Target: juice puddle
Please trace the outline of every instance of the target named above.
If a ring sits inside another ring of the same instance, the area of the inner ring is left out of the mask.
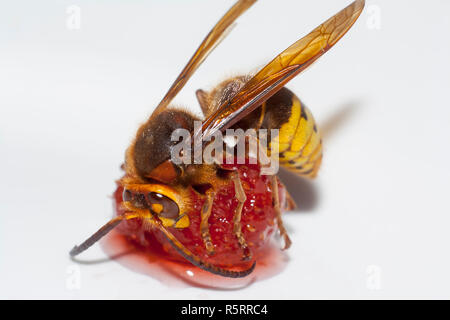
[[[288,258],[286,254],[280,250],[280,243],[271,242],[258,256],[255,270],[248,276],[244,278],[228,278],[215,275],[200,269],[188,263],[184,263],[172,260],[165,254],[149,248],[140,248],[114,229],[112,232],[101,241],[101,245],[106,254],[111,258],[132,271],[144,274],[158,280],[165,285],[173,287],[187,287],[192,286],[215,290],[238,290],[249,286],[255,282],[270,278],[279,273],[285,268]]]

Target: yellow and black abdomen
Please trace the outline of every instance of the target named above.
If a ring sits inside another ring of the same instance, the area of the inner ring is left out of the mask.
[[[278,135],[270,136],[270,143],[268,147],[268,153],[270,154],[270,144],[278,143],[278,149],[280,165],[293,172],[301,176],[312,178],[315,177],[320,166],[322,158],[322,141],[312,114],[306,106],[302,104],[299,98],[287,88],[282,88],[259,108],[254,112],[244,119],[238,122],[237,126],[246,128],[267,129],[270,133],[270,129],[279,129]]]

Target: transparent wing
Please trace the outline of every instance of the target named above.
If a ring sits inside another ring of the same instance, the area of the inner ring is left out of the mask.
[[[255,0],[239,0],[218,22],[208,34],[172,85],[153,113],[155,115],[165,109],[182,88],[205,59],[228,33],[233,25],[234,21],[257,1]]]
[[[365,5],[365,0],[357,0],[319,26],[306,36],[296,42],[276,57],[245,84],[237,94],[229,101],[218,108],[217,111],[204,121],[202,128],[203,137],[211,136],[214,132],[228,128],[251,112],[278,91],[290,80],[304,70],[332,47],[351,27],[360,15]]]

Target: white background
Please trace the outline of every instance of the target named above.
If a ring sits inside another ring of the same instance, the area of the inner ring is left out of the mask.
[[[88,265],[75,263],[69,259],[67,251],[112,216],[111,195],[124,153],[139,124],[146,119],[210,28],[234,2],[230,0],[154,1],[30,1],[2,1],[0,12],[0,298],[131,298],[158,299],[363,298],[450,298],[450,235],[449,166],[450,110],[449,106],[450,2],[442,0],[426,1],[368,1],[366,11],[345,38],[311,68],[288,84],[310,108],[324,131],[325,157],[319,178],[311,183],[284,177],[301,209],[284,216],[294,244],[287,254],[289,259],[284,270],[269,279],[257,280],[241,290],[212,290],[184,285],[170,286],[150,276],[132,271],[116,261]],[[196,88],[209,88],[230,75],[253,71],[350,2],[345,0],[300,1],[296,0],[266,0],[259,2],[239,19],[238,25],[198,71],[176,100],[176,104],[199,110],[193,93]],[[81,7],[81,30],[67,28],[67,9],[71,4]],[[100,259],[107,256],[97,244],[84,255],[85,259]],[[80,272],[80,289],[67,286],[74,269]]]

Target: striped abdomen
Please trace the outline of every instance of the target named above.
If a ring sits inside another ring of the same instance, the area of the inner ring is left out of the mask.
[[[279,129],[279,134],[270,138],[270,144],[278,143],[279,147],[279,161],[282,166],[299,175],[312,178],[315,177],[320,166],[322,158],[322,142],[314,119],[310,111],[301,102],[297,96],[288,89],[283,88],[256,110],[244,119],[237,123],[234,127],[262,129]]]

